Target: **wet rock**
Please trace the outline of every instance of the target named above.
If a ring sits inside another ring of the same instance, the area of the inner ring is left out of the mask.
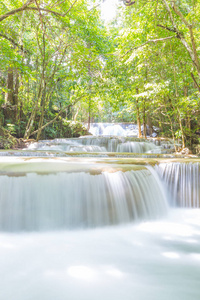
[[[183,148],[180,152],[181,154],[186,155],[192,154],[192,151],[188,148]]]

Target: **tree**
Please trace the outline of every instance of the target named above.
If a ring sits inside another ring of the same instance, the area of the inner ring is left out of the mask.
[[[2,92],[6,93],[7,107],[16,105],[18,110],[17,115],[23,115],[23,122],[26,121],[26,128],[24,134],[24,138],[29,138],[30,135],[37,133],[37,140],[41,135],[42,129],[46,127],[46,122],[51,124],[51,120],[47,120],[52,114],[49,110],[55,105],[62,114],[78,102],[86,97],[87,91],[91,89],[88,84],[88,66],[90,65],[91,73],[94,79],[99,77],[95,75],[101,68],[101,56],[108,44],[105,29],[100,20],[100,14],[97,8],[89,9],[87,1],[74,1],[71,5],[69,1],[43,1],[43,3],[36,1],[28,1],[24,4],[18,2],[12,3],[7,1],[8,7],[4,6],[0,19],[2,28],[4,31],[2,38],[4,50],[2,55],[4,62],[3,68],[4,86]],[[14,70],[17,70],[18,78],[18,91],[18,95],[19,101],[15,104],[13,100],[16,88],[16,84],[14,88]],[[17,124],[17,116],[9,122]],[[54,114],[52,120],[56,120]],[[20,126],[23,123],[19,121]],[[82,86],[80,89],[80,82]]]

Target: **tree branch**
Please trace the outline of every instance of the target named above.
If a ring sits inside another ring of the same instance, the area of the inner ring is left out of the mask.
[[[78,0],[75,0],[65,14],[62,15],[63,17],[67,15],[68,13],[73,7],[77,1]]]
[[[122,57],[122,58],[128,54],[130,52],[139,48],[143,47],[148,44],[151,43],[155,43],[160,42],[174,38],[176,38],[176,36],[168,36],[170,37],[161,38],[152,40],[148,40],[148,41],[144,43],[139,46],[129,49]]]
[[[42,11],[50,13],[56,16],[65,17],[68,13],[74,6],[75,4],[78,0],[75,0],[66,12],[62,14],[53,10],[48,9],[39,7],[28,6],[31,4],[35,2],[35,0],[28,0],[24,5],[19,8],[12,10],[5,14],[0,16],[0,22],[9,17],[11,17],[10,16],[23,11],[26,10]]]
[[[173,28],[170,28],[166,26],[160,25],[162,24],[157,24],[157,26],[165,29],[171,32],[175,32],[177,31]]]
[[[40,130],[42,131],[44,128],[55,122],[57,118],[61,115],[62,112],[64,112],[65,108],[66,110],[69,105],[68,106],[61,110],[56,116],[56,117],[49,122],[44,125],[39,129],[36,130],[32,132],[29,136],[31,136],[35,134]]]
[[[194,82],[194,83],[200,93],[200,87],[195,78],[193,73],[191,71],[191,76]]]
[[[90,12],[94,9],[100,6],[102,4],[98,4],[94,6],[93,7],[86,11],[86,13]]]
[[[64,0],[60,2],[60,0],[57,1],[50,6],[51,8],[54,7],[55,7],[65,2],[67,0]]]
[[[40,130],[42,131],[42,130],[51,124],[55,122],[60,115],[70,106],[75,104],[84,96],[82,96],[77,99],[76,100],[73,104],[70,104],[63,108],[56,116],[56,117],[49,122],[44,125],[39,129],[36,130],[32,132],[29,136],[31,136],[35,134]],[[68,117],[69,112],[67,115]]]
[[[172,1],[172,8],[177,15],[179,15],[179,16],[184,24],[189,28],[190,33],[190,37],[192,44],[192,49],[184,37],[180,32],[177,27],[171,11],[167,1],[166,0],[162,0],[165,6],[168,13],[173,26],[175,31],[180,39],[183,45],[186,49],[189,54],[193,64],[195,67],[198,73],[198,74],[200,78],[200,65],[198,59],[197,53],[196,51],[196,47],[193,34],[192,27],[187,21],[182,14],[178,9],[176,6],[174,1]]]
[[[196,64],[199,75],[200,75],[200,64],[198,58],[197,50],[196,47],[195,40],[193,32],[193,28],[191,24],[189,24],[187,20],[185,18],[181,12],[177,7],[178,6],[176,6],[174,1],[172,1],[172,7],[175,13],[180,17],[182,21],[186,26],[189,30],[191,42],[192,43],[192,47],[194,56],[195,64]]]
[[[166,0],[163,0],[165,6],[167,11],[168,11],[168,12],[170,19],[175,31],[178,33],[179,32],[176,26],[172,13],[168,4]]]
[[[28,6],[34,2],[34,0],[28,0],[24,5],[19,8],[12,10],[5,14],[0,16],[0,22],[12,15],[16,14],[16,13],[24,11]]]
[[[41,11],[47,12],[52,14],[56,16],[61,16],[62,18],[63,14],[61,14],[58,12],[43,8],[39,7],[35,7],[29,6],[31,7],[26,7],[25,10]]]
[[[124,5],[126,6],[130,6],[134,4],[135,4],[136,1],[128,0],[123,0]]]
[[[191,26],[187,21],[183,15],[178,9],[173,0],[172,2],[172,7],[174,11],[181,19],[186,26],[189,27]]]
[[[24,49],[23,45],[18,44],[13,38],[12,40],[12,38],[0,33],[0,37],[1,37],[7,40],[16,47],[19,48],[22,52],[27,53],[28,51]]]

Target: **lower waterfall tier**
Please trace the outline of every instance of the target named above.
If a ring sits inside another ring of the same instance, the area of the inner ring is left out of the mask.
[[[163,215],[167,209],[167,203],[162,184],[153,168],[145,168],[140,170],[123,172],[119,171],[112,173],[106,172],[96,175],[84,172],[74,172],[70,173],[64,172],[53,174],[40,175],[35,173],[29,173],[24,176],[10,176],[4,175],[0,176],[0,229],[7,231],[20,231],[49,230],[71,228],[79,228],[103,226],[115,224],[131,222],[133,220],[154,219]]]

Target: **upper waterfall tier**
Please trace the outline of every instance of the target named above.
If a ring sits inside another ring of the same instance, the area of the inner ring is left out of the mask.
[[[4,167],[4,175],[0,175],[0,229],[5,231],[38,230],[44,230],[92,227],[131,222],[133,220],[141,220],[157,218],[166,213],[167,207],[167,202],[162,184],[153,168],[147,168],[143,166],[132,167],[133,170],[127,171],[127,166],[119,166],[115,167],[110,165],[104,166],[99,166],[91,165],[89,169],[87,165],[82,167],[83,171],[80,171],[80,164],[72,164],[63,168],[64,161],[56,168],[63,172],[49,173],[45,173],[45,162],[40,164],[41,171],[38,174],[34,172],[40,166],[24,162],[25,163],[19,166]],[[18,172],[18,167],[20,167],[21,172]],[[51,171],[46,167],[46,172]],[[52,168],[56,169],[52,162]],[[119,168],[125,171],[118,171]],[[27,172],[28,165],[30,169]],[[43,171],[45,174],[41,175]]]
[[[97,136],[130,136],[137,137],[138,135],[138,127],[136,124],[128,123],[92,123],[91,122],[89,131],[92,135]]]

